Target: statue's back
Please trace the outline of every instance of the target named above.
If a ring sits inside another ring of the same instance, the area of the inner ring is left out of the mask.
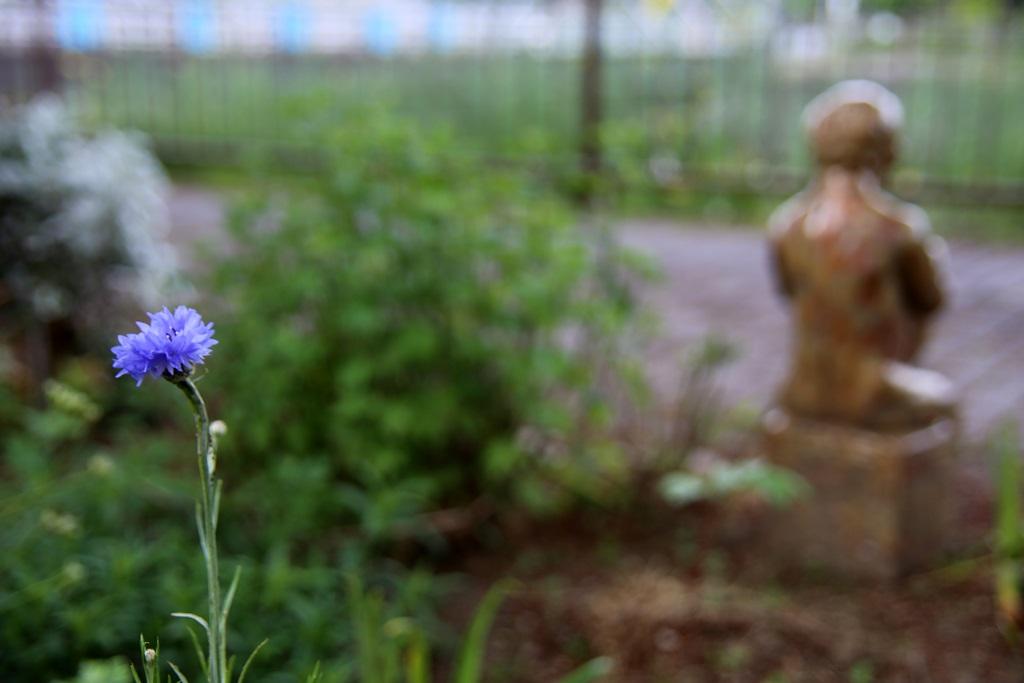
[[[944,389],[925,370],[909,367],[924,341],[927,321],[943,303],[943,290],[937,266],[941,243],[931,236],[926,216],[919,208],[903,203],[880,188],[897,153],[896,137],[903,113],[896,97],[876,84],[857,81],[837,85],[813,101],[804,113],[812,151],[819,169],[809,188],[776,211],[771,224],[772,262],[779,287],[794,306],[794,351],[791,372],[779,395],[784,406],[797,414],[865,425],[924,422],[953,405]]]
[[[867,353],[902,359],[912,353],[913,341],[909,336],[915,326],[908,316],[901,256],[914,241],[913,229],[901,218],[897,205],[887,205],[884,196],[866,196],[853,179],[841,179],[837,182],[828,183],[802,200],[799,210],[789,213],[784,224],[776,226],[775,237],[779,267],[784,271],[797,311],[798,323],[806,334],[817,336],[833,345],[855,345]]]
[[[794,365],[784,395],[791,407],[806,413],[829,413],[839,418],[859,416],[873,403],[884,385],[888,362],[910,360],[923,340],[924,321],[907,302],[915,295],[908,280],[907,255],[923,249],[919,231],[913,224],[907,206],[874,189],[864,187],[856,175],[837,169],[823,177],[820,183],[779,211],[773,219],[772,238],[775,267],[781,283],[794,305],[795,344]]]

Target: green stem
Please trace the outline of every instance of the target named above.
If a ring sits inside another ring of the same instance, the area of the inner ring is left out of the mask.
[[[201,485],[198,525],[206,568],[208,591],[208,662],[210,683],[226,683],[226,649],[219,570],[216,534],[219,503],[219,486],[214,474],[215,459],[211,450],[210,422],[204,400],[192,380],[188,377],[172,381],[187,397],[191,405],[195,418],[197,437],[197,456]]]

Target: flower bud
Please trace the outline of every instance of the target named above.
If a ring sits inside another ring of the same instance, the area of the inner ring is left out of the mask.
[[[210,425],[210,432],[212,436],[217,437],[226,435],[228,430],[227,426],[225,422],[221,420],[214,420]]]
[[[157,655],[156,651],[151,648],[146,648],[144,654],[145,660],[147,664],[152,664],[156,659]]]

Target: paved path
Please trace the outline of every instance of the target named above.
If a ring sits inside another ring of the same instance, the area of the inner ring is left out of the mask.
[[[699,228],[666,221],[632,221],[623,225],[621,234],[626,243],[648,254],[663,266],[664,280],[646,289],[645,299],[662,317],[662,329],[648,359],[655,387],[662,396],[671,396],[678,385],[680,351],[710,333],[720,334],[736,344],[741,356],[719,374],[726,403],[748,402],[759,407],[766,403],[786,370],[789,325],[785,309],[771,289],[762,232],[714,227]],[[951,306],[940,316],[923,356],[923,364],[949,375],[963,394],[966,435],[972,440],[980,440],[1006,417],[1014,417],[1024,427],[1024,249],[956,243],[951,245]]]
[[[681,353],[710,333],[722,334],[737,346],[741,356],[722,371],[719,378],[727,404],[746,402],[757,409],[766,403],[785,371],[789,329],[785,310],[770,288],[762,232],[710,226],[698,227],[667,221],[628,221],[621,225],[620,234],[626,243],[652,256],[661,266],[666,277],[645,289],[644,297],[662,320],[661,329],[648,355],[650,371],[655,388],[664,398],[672,398],[678,388]],[[944,372],[954,380],[963,394],[967,438],[978,441],[1005,417],[1015,417],[1024,429],[1024,249],[956,243],[951,245],[952,305],[940,318],[924,356],[924,364]],[[199,238],[217,238],[225,214],[219,197],[200,188],[178,187],[172,202],[172,239],[183,246]]]

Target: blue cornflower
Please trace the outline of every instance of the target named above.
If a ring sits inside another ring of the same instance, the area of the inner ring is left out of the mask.
[[[113,367],[120,370],[116,376],[130,375],[139,385],[147,374],[157,378],[187,375],[195,365],[201,364],[217,342],[213,337],[213,323],[204,323],[198,312],[189,307],[179,306],[172,312],[166,307],[156,313],[149,313],[150,323],[137,322],[140,332],[118,336],[119,344],[111,349],[115,356]]]

